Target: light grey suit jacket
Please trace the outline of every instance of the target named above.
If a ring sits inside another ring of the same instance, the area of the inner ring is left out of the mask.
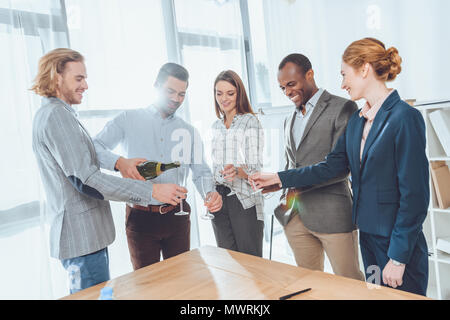
[[[313,110],[305,129],[298,148],[296,148],[292,134],[292,130],[297,111],[285,119],[284,127],[285,137],[285,155],[286,161],[285,170],[312,165],[323,161],[333,148],[340,136],[344,131],[351,116],[357,109],[357,105],[352,101],[330,94],[325,89]],[[299,214],[303,223],[309,230],[322,233],[337,233],[350,232],[356,228],[352,223],[352,198],[348,183],[348,175],[344,175],[323,184],[303,189],[297,201],[298,208],[291,210],[285,206],[285,200],[286,190],[283,190],[280,204],[275,210],[275,215],[282,225],[286,225],[294,214]]]
[[[42,106],[37,112],[33,120],[33,130],[32,143],[46,195],[46,214],[50,221],[50,248],[51,256],[60,259],[72,258],[88,254],[104,248],[113,242],[115,235],[115,230],[110,207],[108,200],[129,202],[145,206],[150,202],[153,186],[151,182],[138,181],[105,174],[100,171],[94,146],[88,133],[78,120],[75,111],[68,105],[60,99],[52,97],[43,99]]]

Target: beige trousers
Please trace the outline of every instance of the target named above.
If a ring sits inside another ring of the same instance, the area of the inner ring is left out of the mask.
[[[326,252],[331,264],[334,274],[358,280],[365,281],[364,275],[360,270],[358,254],[359,252],[357,230],[346,233],[332,233],[332,234],[313,232],[306,228],[302,222],[298,214],[295,214],[289,222],[284,228],[287,239],[294,254],[297,265],[308,269],[324,271],[324,252]]]

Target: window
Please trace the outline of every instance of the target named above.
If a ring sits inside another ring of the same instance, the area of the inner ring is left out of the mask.
[[[81,52],[85,57],[88,76],[89,89],[86,93],[82,103],[79,107],[79,111],[90,111],[80,113],[83,117],[89,114],[98,115],[97,110],[120,110],[147,106],[153,100],[153,82],[161,65],[167,61],[167,53],[163,17],[160,0],[136,0],[131,2],[118,0],[102,1],[92,1],[66,0],[68,24],[71,48]]]
[[[303,53],[310,58],[315,74],[316,84],[337,95],[348,97],[347,93],[340,88],[341,81],[340,70],[342,54],[347,46],[353,41],[366,37],[374,37],[383,41],[387,47],[396,46],[403,60],[402,71],[394,82],[388,85],[398,89],[401,97],[405,99],[431,100],[448,98],[448,86],[447,75],[450,71],[450,62],[448,58],[450,50],[450,41],[445,41],[450,25],[447,15],[450,9],[450,2],[445,0],[428,1],[424,0],[400,0],[396,1],[376,0],[347,1],[343,2],[322,0],[282,1],[262,0],[263,4],[269,65],[271,96],[273,105],[277,106],[290,105],[290,101],[281,92],[276,81],[277,67],[282,58],[288,54],[295,52]]]
[[[33,115],[40,105],[40,98],[28,90],[37,71],[38,60],[45,52],[57,47],[68,47],[67,32],[63,2],[59,1],[27,1],[23,0],[11,1],[0,0],[0,59],[1,63],[0,82],[0,125],[1,129],[0,150],[2,150],[2,157],[0,161],[0,175],[2,180],[0,184],[0,251],[5,258],[0,266],[0,299],[19,299],[54,298],[49,293],[52,289],[48,280],[49,273],[47,241],[43,235],[45,230],[40,224],[41,200],[43,196],[35,158],[31,145],[32,136],[31,132]]]
[[[40,104],[40,99],[28,90],[37,71],[37,62],[44,52],[58,46],[67,46],[67,36],[65,30],[65,18],[59,1],[47,1],[46,5],[27,6],[28,1],[0,1],[0,46],[9,50],[0,50],[0,61],[2,61],[2,71],[0,75],[0,99],[2,103],[0,110],[0,125],[2,129],[2,138],[0,142],[0,149],[6,152],[8,156],[2,157],[0,168],[0,175],[2,179],[0,186],[0,194],[5,195],[0,203],[0,210],[4,210],[27,203],[39,200],[39,177],[35,175],[36,167],[35,159],[31,146],[32,116]],[[35,216],[40,214],[35,212]]]

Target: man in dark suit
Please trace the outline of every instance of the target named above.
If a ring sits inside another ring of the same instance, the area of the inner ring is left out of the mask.
[[[298,265],[310,269],[324,271],[324,252],[326,252],[335,274],[364,281],[364,276],[359,267],[357,233],[356,228],[351,218],[352,198],[348,183],[348,172],[313,188],[293,189],[284,189],[280,204],[275,210],[275,215],[284,227],[285,233]],[[331,150],[346,127],[348,120],[357,109],[357,105],[352,101],[333,95],[316,86],[313,69],[308,58],[300,54],[290,54],[282,60],[279,66],[278,81],[283,92],[295,105],[295,111],[284,121],[286,170],[308,166],[323,160]]]

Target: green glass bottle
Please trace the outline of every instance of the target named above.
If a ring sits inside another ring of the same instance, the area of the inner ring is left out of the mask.
[[[150,161],[146,161],[136,166],[137,169],[141,176],[145,178],[147,180],[153,179],[155,178],[167,170],[175,168],[180,167],[180,163],[179,162],[167,163],[167,164],[159,162]]]

